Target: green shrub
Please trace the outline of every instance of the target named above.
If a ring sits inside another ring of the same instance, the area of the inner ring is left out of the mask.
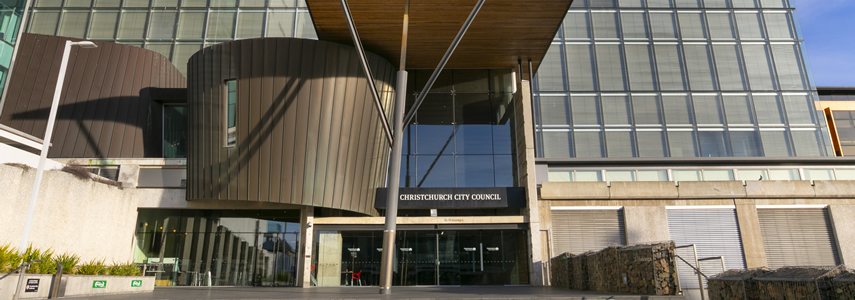
[[[109,267],[109,275],[120,276],[141,276],[142,274],[139,268],[131,262],[123,263],[117,263],[113,262],[115,263]]]
[[[30,274],[51,274],[55,273],[56,265],[52,258],[53,256],[53,252],[50,248],[46,250],[41,250],[30,245],[21,256],[24,263],[36,260],[41,260],[41,262],[32,263],[27,271]]]
[[[7,244],[0,246],[0,273],[4,274],[10,272],[19,266],[22,262],[22,258],[16,249]]]
[[[93,259],[93,260],[84,263],[77,266],[74,274],[81,275],[108,275],[109,269],[102,258],[102,260]]]
[[[63,273],[68,274],[74,274],[74,270],[80,261],[80,257],[76,255],[66,253],[53,258],[54,265],[63,265]],[[50,274],[55,274],[55,268],[53,273]]]

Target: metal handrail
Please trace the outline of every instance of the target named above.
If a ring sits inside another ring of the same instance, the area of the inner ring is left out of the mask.
[[[1,277],[0,276],[0,280],[1,280],[22,269],[26,267],[28,267],[33,263],[38,263],[43,261],[41,260],[33,260],[22,264],[17,268],[8,273]]]

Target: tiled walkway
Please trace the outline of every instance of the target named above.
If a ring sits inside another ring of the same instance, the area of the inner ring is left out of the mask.
[[[393,287],[391,295],[379,295],[377,287],[286,288],[272,287],[216,287],[212,288],[198,287],[172,287],[158,288],[152,293],[125,295],[114,295],[79,298],[64,298],[73,299],[116,300],[120,299],[137,300],[233,299],[581,299],[620,299],[633,300],[637,299],[660,300],[682,300],[684,297],[615,295],[570,290],[546,287],[535,287],[525,286],[515,287],[493,286],[481,286],[477,287]]]

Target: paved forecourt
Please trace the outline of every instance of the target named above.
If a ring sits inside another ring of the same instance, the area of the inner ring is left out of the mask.
[[[577,291],[547,287],[515,286],[478,286],[476,287],[394,287],[392,295],[379,295],[376,287],[328,287],[312,288],[258,287],[168,287],[156,288],[153,293],[141,294],[88,297],[84,299],[103,300],[117,300],[121,299],[136,300],[173,300],[196,299],[586,299],[621,299],[632,300],[639,299],[658,300],[685,299],[681,296],[648,296],[607,294],[584,291]]]

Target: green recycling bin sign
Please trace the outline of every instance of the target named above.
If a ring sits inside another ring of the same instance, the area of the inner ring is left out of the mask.
[[[142,285],[142,280],[132,280],[131,283],[131,287],[141,287]]]
[[[95,280],[94,282],[93,280],[92,288],[106,288],[107,282],[106,280]]]

